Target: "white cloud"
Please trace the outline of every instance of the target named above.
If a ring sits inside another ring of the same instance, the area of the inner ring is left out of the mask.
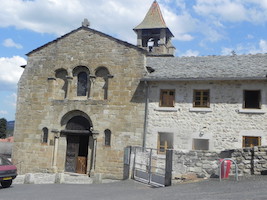
[[[136,43],[136,36],[132,29],[142,21],[152,2],[149,0],[131,0],[127,1],[121,0],[111,0],[107,1],[103,0],[38,0],[33,1],[13,0],[0,0],[1,6],[0,19],[0,27],[14,26],[19,29],[27,29],[42,33],[50,33],[55,34],[58,36],[62,35],[80,26],[84,18],[88,18],[92,28],[108,33],[118,38]]]
[[[21,44],[16,43],[10,38],[6,39],[5,39],[3,43],[4,46],[7,47],[14,47],[18,49],[19,49],[23,48]]]
[[[197,29],[199,22],[197,19],[193,18],[189,12],[185,10],[179,12],[178,11],[179,15],[175,13],[177,13],[177,11],[173,10],[170,3],[170,5],[160,5],[165,21],[167,25],[174,35],[174,39],[176,40],[185,41],[192,41],[194,38],[193,33],[197,31]]]
[[[8,114],[8,112],[4,110],[0,110],[0,115],[4,115]]]
[[[231,48],[223,47],[221,51],[221,54],[224,55],[231,55],[233,51],[233,49]]]
[[[194,9],[198,14],[208,17],[214,17],[222,21],[235,22],[241,22],[245,21],[257,24],[259,23],[263,23],[267,21],[267,1],[265,0],[218,0],[214,1],[206,0],[197,0]]]
[[[237,44],[235,48],[223,47],[221,51],[222,54],[225,55],[230,55],[232,51],[234,51],[238,54],[252,54],[263,53],[267,53],[267,41],[265,40],[261,40],[256,44],[252,43],[244,44]]]
[[[23,71],[23,69],[19,66],[27,64],[26,63],[26,60],[22,57],[18,56],[14,56],[10,58],[2,57],[0,57],[0,71],[1,69],[0,78],[0,90],[15,89],[16,87],[16,85]]]
[[[136,36],[132,29],[140,23],[144,18],[152,3],[152,0],[111,0],[107,1],[103,0],[37,0],[33,1],[13,0],[0,0],[1,6],[0,19],[0,27],[14,26],[19,29],[27,29],[42,33],[51,33],[60,36],[80,26],[84,18],[88,18],[92,28],[109,34],[120,39],[136,44]],[[189,41],[195,38],[189,33],[195,31],[197,21],[187,12],[178,13],[171,9],[172,1],[159,1],[159,2],[165,21],[175,36],[175,39]],[[185,4],[182,0],[178,0],[177,3],[185,10]]]
[[[267,41],[265,40],[260,40],[259,44],[260,50],[262,53],[267,53]]]
[[[183,56],[188,57],[194,56],[197,57],[195,56],[199,56],[199,52],[198,51],[190,50],[192,49],[188,50],[184,53],[179,56]]]
[[[254,36],[250,34],[248,34],[247,37],[247,39],[254,39]]]

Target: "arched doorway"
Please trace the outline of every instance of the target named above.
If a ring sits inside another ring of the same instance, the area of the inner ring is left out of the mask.
[[[67,145],[66,152],[65,171],[68,172],[72,172],[76,173],[85,174],[87,173],[88,148],[89,144],[89,137],[92,136],[91,129],[92,129],[92,125],[90,119],[88,119],[84,116],[79,115],[71,118],[66,122],[66,125],[65,130],[62,131],[63,134],[66,135]]]

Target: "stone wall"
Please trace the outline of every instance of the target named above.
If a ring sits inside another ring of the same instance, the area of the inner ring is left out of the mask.
[[[261,145],[267,145],[267,133],[266,122],[267,120],[266,109],[267,82],[263,81],[247,81],[197,81],[149,82],[149,95],[147,137],[146,146],[149,148],[157,148],[157,143],[158,133],[164,132],[173,134],[173,148],[183,150],[193,150],[193,139],[204,139],[209,140],[209,150],[214,151],[220,151],[225,149],[242,148],[243,136],[261,137]],[[243,109],[243,90],[261,90],[261,109]],[[193,89],[210,90],[210,108],[199,108],[193,107]],[[160,89],[170,89],[175,90],[175,103],[174,107],[159,107]]]
[[[259,147],[247,148],[230,150],[226,150],[221,152],[207,151],[173,151],[173,178],[178,177],[184,174],[193,173],[197,174],[199,178],[200,177],[213,177],[213,175],[219,175],[219,160],[225,158],[230,158],[237,162],[238,170],[238,174],[242,176],[251,175],[256,175],[267,174],[267,146],[261,146]],[[235,167],[232,163],[231,167],[232,173],[234,173]]]
[[[219,160],[220,158],[218,153],[217,152],[205,151],[191,151],[187,152],[183,151],[175,151],[177,150],[173,151],[173,178],[178,177],[185,174],[194,173],[198,175],[198,177],[209,177],[213,174],[218,174],[218,168]]]

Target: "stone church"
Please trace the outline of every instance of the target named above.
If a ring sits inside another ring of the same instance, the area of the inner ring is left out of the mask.
[[[124,148],[128,146],[141,146],[149,148],[157,148],[159,153],[163,153],[169,148],[188,150],[218,150],[263,145],[267,145],[267,118],[266,114],[267,88],[266,76],[267,72],[267,54],[251,55],[214,56],[200,57],[174,57],[175,48],[171,42],[173,35],[165,23],[157,1],[154,1],[144,19],[134,30],[137,36],[137,45],[130,44],[90,28],[88,20],[84,20],[81,27],[28,53],[28,60],[23,73],[19,82],[15,131],[15,141],[12,155],[14,163],[20,163],[20,173],[35,172],[68,172],[92,175],[100,172],[104,178],[123,178],[123,166]]]

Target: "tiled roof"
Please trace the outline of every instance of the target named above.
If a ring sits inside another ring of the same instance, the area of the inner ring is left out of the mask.
[[[149,10],[144,19],[139,25],[134,28],[134,30],[141,29],[146,29],[163,28],[167,28],[166,24],[164,20],[159,6],[157,2],[158,1],[154,1]]]
[[[163,80],[161,81],[180,80],[241,80],[246,79],[251,80],[266,79],[267,71],[267,54],[258,54],[254,55],[246,55],[224,56],[216,56],[194,57],[147,57],[147,66],[153,68],[155,71],[146,75],[142,80]]]
[[[9,142],[13,143],[14,141],[14,137],[12,136],[4,139],[0,139],[0,142]]]

